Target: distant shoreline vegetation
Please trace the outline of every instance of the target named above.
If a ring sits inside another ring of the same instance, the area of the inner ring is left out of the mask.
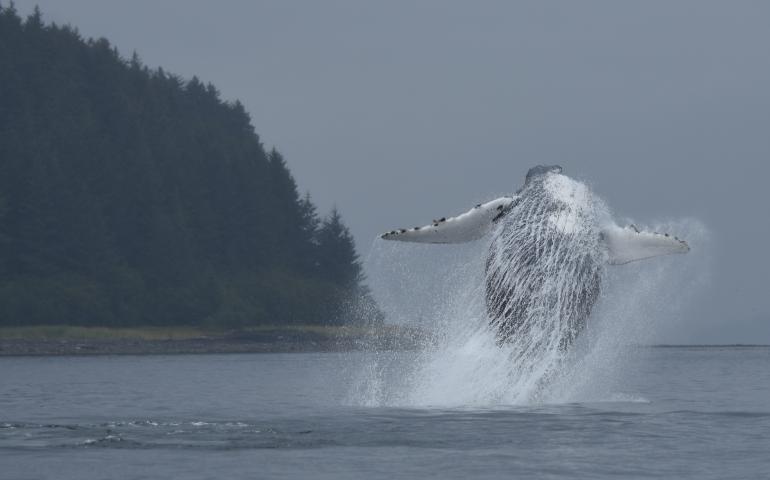
[[[0,327],[0,357],[15,356],[83,355],[116,355],[262,353],[342,352],[359,351],[415,351],[433,347],[440,333],[410,326],[389,324],[369,325],[301,325],[268,324],[232,329],[218,327],[165,326],[109,327],[91,327],[60,325],[49,325],[10,327]],[[672,349],[684,352],[701,350],[770,349],[770,345],[738,344],[675,345],[671,344],[629,344],[630,349]]]
[[[180,326],[156,327],[83,327],[60,325],[46,326],[0,327],[0,356],[61,355],[113,355],[241,353],[331,352],[352,351],[415,350],[423,347],[432,340],[427,332],[413,327],[381,324],[383,325],[265,325],[236,329],[190,327]]]
[[[136,55],[125,60],[106,39],[84,40],[73,27],[44,23],[39,10],[22,20],[12,5],[0,7],[0,282],[0,326],[61,325],[118,327],[179,325],[212,328],[245,328],[260,325],[331,325],[379,323],[382,317],[369,293],[351,234],[336,209],[321,219],[308,193],[302,197],[280,152],[265,150],[242,104],[223,102],[215,86],[145,67]]]

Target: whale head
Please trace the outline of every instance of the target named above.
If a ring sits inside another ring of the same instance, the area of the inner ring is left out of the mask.
[[[525,182],[525,186],[529,184],[533,179],[543,176],[549,173],[554,173],[558,174],[562,172],[562,167],[558,165],[540,165],[530,168],[526,175]]]

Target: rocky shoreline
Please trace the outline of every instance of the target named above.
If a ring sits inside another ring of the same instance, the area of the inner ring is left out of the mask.
[[[45,356],[68,355],[151,355],[196,354],[251,353],[330,352],[376,350],[410,350],[418,348],[421,341],[414,336],[391,333],[372,335],[345,336],[331,337],[327,335],[304,332],[269,332],[177,339],[143,339],[129,338],[107,339],[70,338],[52,339],[26,339],[22,338],[0,339],[0,356]]]

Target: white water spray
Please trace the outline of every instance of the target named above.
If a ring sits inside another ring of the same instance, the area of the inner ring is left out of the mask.
[[[692,278],[703,278],[706,263],[702,254],[665,258],[605,269],[602,292],[582,333],[568,348],[564,348],[564,336],[574,334],[574,325],[562,319],[578,307],[570,282],[585,280],[562,272],[563,265],[585,256],[595,246],[578,241],[554,246],[544,254],[550,267],[541,272],[546,281],[538,285],[537,298],[526,312],[531,326],[525,331],[515,332],[506,343],[498,344],[496,327],[490,325],[485,296],[485,260],[494,237],[462,246],[430,246],[374,242],[367,263],[371,287],[389,322],[422,328],[431,335],[419,351],[391,352],[372,352],[356,377],[350,401],[357,405],[417,407],[478,407],[583,401],[605,401],[619,398],[618,386],[626,367],[623,361],[629,349],[652,340],[662,321],[671,321],[692,290]],[[590,213],[577,208],[549,219],[553,213],[543,209],[527,213],[533,226],[550,222],[563,226],[562,231],[571,235],[584,229],[596,230],[598,222],[612,221],[604,204],[587,190],[569,193],[562,199],[574,202],[576,193],[589,198]],[[708,234],[700,222],[689,220],[668,224],[666,228],[688,238],[694,251],[702,251]],[[527,284],[526,272],[502,265],[513,284]],[[496,263],[504,258],[491,258]]]

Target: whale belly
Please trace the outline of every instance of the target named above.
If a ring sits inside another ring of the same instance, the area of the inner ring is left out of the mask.
[[[531,215],[521,219],[514,215],[496,232],[489,250],[486,266],[486,304],[491,326],[496,329],[498,343],[504,343],[535,335],[543,340],[552,341],[558,336],[559,345],[563,348],[571,344],[583,329],[600,292],[602,271],[604,263],[598,240],[598,233],[591,222],[585,222],[580,218],[568,218],[569,228],[557,228],[547,219],[564,214],[559,208],[541,212],[542,221],[532,221]]]

